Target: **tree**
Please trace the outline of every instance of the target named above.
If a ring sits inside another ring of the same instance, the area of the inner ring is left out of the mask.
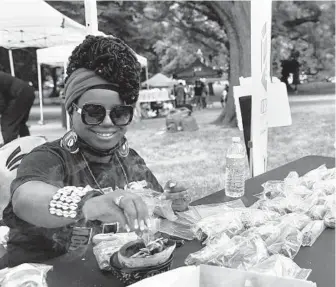
[[[273,74],[280,74],[281,66],[281,62],[288,59],[293,51],[298,51],[300,55],[299,60],[301,66],[300,71],[318,80],[324,79],[334,75],[334,65],[335,51],[334,47],[335,39],[335,2],[331,1],[326,2],[316,1],[277,1],[273,3],[272,40],[273,62]]]
[[[209,9],[217,18],[220,24],[226,31],[229,42],[230,64],[230,72],[229,80],[230,84],[227,103],[224,109],[214,123],[232,127],[236,127],[237,123],[233,95],[233,86],[239,85],[239,77],[249,77],[251,74],[251,52],[250,37],[251,33],[250,20],[250,1],[225,1],[217,2],[213,2],[205,2]]]

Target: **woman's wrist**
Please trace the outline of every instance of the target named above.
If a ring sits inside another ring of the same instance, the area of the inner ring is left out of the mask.
[[[53,196],[49,204],[49,210],[50,214],[61,217],[78,220],[84,217],[82,209],[85,203],[91,198],[96,196],[100,194],[100,193],[94,190],[89,186],[83,188],[79,187],[67,186],[66,187],[59,189]]]

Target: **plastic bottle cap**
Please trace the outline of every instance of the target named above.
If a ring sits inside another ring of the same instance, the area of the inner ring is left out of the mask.
[[[240,137],[233,137],[232,140],[232,142],[240,142]]]

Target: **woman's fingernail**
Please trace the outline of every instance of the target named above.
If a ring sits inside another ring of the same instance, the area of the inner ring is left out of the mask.
[[[130,232],[130,228],[126,223],[125,228],[128,233]]]
[[[134,228],[137,229],[139,228],[139,224],[137,219],[135,219],[134,222]]]
[[[145,225],[144,220],[141,220],[140,223],[140,230],[143,231],[146,229]]]
[[[172,188],[176,186],[176,183],[172,182],[170,182],[169,185],[170,188]]]
[[[150,219],[146,219],[146,224],[149,229],[151,228],[151,223]]]

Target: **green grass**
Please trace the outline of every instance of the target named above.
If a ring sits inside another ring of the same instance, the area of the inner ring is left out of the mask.
[[[221,113],[219,108],[212,108],[202,111],[198,111],[194,113],[200,129],[195,132],[189,132],[167,133],[163,132],[165,127],[165,119],[156,119],[144,120],[132,125],[127,133],[130,144],[145,160],[162,185],[169,179],[173,179],[185,183],[193,193],[194,198],[200,198],[223,188],[224,184],[223,180],[225,163],[225,154],[233,136],[243,137],[242,132],[237,129],[222,128],[209,123]],[[300,104],[292,104],[291,109],[293,122],[291,126],[269,129],[268,144],[268,170],[272,169],[307,155],[313,155],[334,156],[335,152],[334,146],[335,138],[335,106],[329,102],[316,104],[315,102]]]

